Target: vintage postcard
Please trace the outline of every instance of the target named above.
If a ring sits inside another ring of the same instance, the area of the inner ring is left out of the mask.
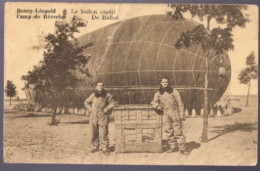
[[[3,147],[4,163],[31,163],[141,165],[192,165],[235,166],[253,166],[257,165],[258,132],[258,5],[199,4],[145,4],[123,3],[73,3],[7,2],[5,6],[4,37],[4,112]]]

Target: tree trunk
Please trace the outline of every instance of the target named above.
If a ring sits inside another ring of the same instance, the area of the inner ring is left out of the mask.
[[[57,109],[57,107],[54,107],[54,109],[52,115],[51,125],[55,125],[56,123],[56,118],[55,120]]]
[[[9,105],[11,105],[11,96],[10,98]]]
[[[210,25],[211,17],[207,17],[207,30],[210,31]]]
[[[246,108],[248,106],[249,100],[249,93],[250,91],[251,79],[248,85],[248,91],[247,95]]]
[[[201,138],[201,142],[207,142],[208,140],[208,113],[209,105],[208,88],[208,72],[209,68],[208,63],[209,51],[208,54],[205,59],[205,70],[206,70],[205,74],[204,91],[204,107],[203,124],[203,128]]]

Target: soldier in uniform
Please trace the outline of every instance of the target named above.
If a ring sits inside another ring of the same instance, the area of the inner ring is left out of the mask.
[[[111,111],[116,105],[116,103],[111,94],[107,93],[102,82],[97,82],[95,90],[95,92],[90,95],[85,101],[84,104],[85,104],[86,108],[90,113],[89,123],[90,125],[90,134],[91,152],[93,153],[99,150],[102,150],[104,154],[108,154],[110,153],[108,147],[109,147],[108,130],[109,116],[108,116]]]
[[[180,152],[181,153],[187,155],[188,153],[185,149],[185,137],[183,133],[183,129],[182,122],[185,118],[182,100],[178,91],[169,86],[168,79],[169,78],[163,77],[161,80],[160,87],[159,91],[154,94],[154,98],[152,102],[151,103],[152,105],[158,112],[163,114],[163,128],[166,134],[170,148],[167,152],[174,152],[179,150]]]

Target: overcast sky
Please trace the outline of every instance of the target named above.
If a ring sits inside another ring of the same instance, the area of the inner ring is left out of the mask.
[[[61,14],[64,9],[67,9],[68,13],[68,21],[72,15],[71,10],[75,11],[77,10],[80,12],[76,14],[88,22],[87,27],[82,29],[80,34],[76,35],[79,36],[84,34],[113,23],[135,17],[147,15],[161,14],[165,14],[166,10],[168,9],[166,4],[99,4],[49,3],[7,3],[5,10],[5,38],[4,73],[4,84],[6,85],[7,80],[12,80],[17,87],[19,97],[25,98],[25,94],[21,89],[24,85],[23,81],[21,81],[21,76],[26,75],[27,71],[31,70],[33,66],[37,64],[43,57],[44,36],[54,31],[54,25],[55,19],[20,19],[17,18],[17,9],[35,10],[36,9],[56,9],[56,15]],[[258,56],[258,10],[257,6],[249,6],[249,9],[245,12],[249,14],[250,20],[245,29],[235,28],[233,32],[235,50],[228,53],[231,61],[232,72],[231,81],[226,93],[229,94],[241,94],[245,95],[247,92],[247,86],[239,84],[238,78],[239,71],[246,67],[245,61],[250,52],[254,51],[256,56]],[[80,14],[81,9],[94,12],[96,10],[100,16],[99,12],[104,11],[115,10],[115,16],[119,16],[119,20],[91,20],[91,14]],[[253,81],[251,88],[251,94],[258,94],[257,89],[257,81]],[[22,15],[31,15],[27,13],[18,13]]]

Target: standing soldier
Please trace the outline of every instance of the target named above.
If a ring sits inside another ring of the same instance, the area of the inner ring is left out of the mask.
[[[185,120],[183,105],[180,95],[178,91],[169,86],[168,79],[169,78],[163,77],[161,80],[160,87],[159,91],[154,94],[154,98],[152,102],[151,103],[153,107],[154,108],[159,112],[157,113],[162,113],[163,111],[163,128],[167,136],[170,148],[167,152],[171,153],[179,150],[181,154],[183,154],[187,155],[188,153],[185,149],[185,137],[183,133],[182,120]]]
[[[90,113],[89,124],[90,122],[90,134],[91,152],[93,153],[99,150],[99,149],[103,151],[103,153],[109,155],[109,152],[110,153],[108,148],[109,144],[108,133],[108,126],[109,118],[108,116],[112,109],[116,106],[116,102],[113,99],[112,95],[108,93],[104,90],[104,84],[101,82],[97,82],[95,90],[95,92],[90,95],[85,101],[84,103],[87,109]]]

